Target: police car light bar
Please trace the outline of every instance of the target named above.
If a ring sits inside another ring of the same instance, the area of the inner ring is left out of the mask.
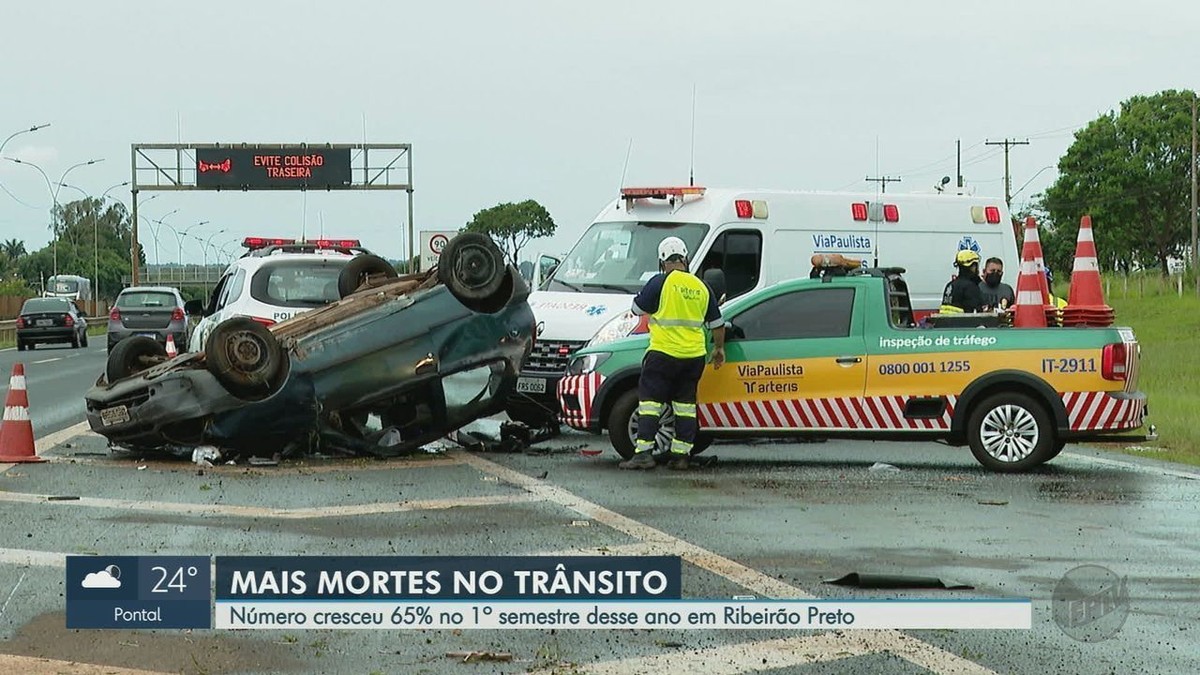
[[[296,243],[296,239],[276,238],[252,237],[246,237],[241,244],[251,250],[262,248],[267,246],[292,244]]]
[[[320,248],[352,248],[361,246],[360,240],[354,239],[319,239],[308,242]]]
[[[669,196],[683,197],[689,195],[703,195],[707,188],[696,186],[683,186],[681,187],[654,187],[632,188],[621,188],[621,197],[626,199],[637,198],[654,198],[663,199]]]

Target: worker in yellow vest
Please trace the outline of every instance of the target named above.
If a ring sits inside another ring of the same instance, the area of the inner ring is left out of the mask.
[[[653,455],[662,414],[669,404],[673,409],[675,420],[669,468],[679,470],[689,469],[689,458],[698,428],[696,416],[697,388],[705,367],[707,350],[705,329],[711,330],[714,348],[712,360],[715,369],[724,364],[724,323],[717,302],[706,284],[688,271],[688,252],[685,242],[676,237],[666,237],[658,246],[660,273],[649,280],[633,301],[632,310],[635,314],[649,316],[650,342],[642,363],[638,388],[639,396],[637,440],[633,457],[619,464],[621,469],[653,469],[656,465]]]

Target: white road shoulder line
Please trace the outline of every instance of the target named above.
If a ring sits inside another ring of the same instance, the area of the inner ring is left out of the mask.
[[[478,456],[459,450],[452,450],[449,454],[480,470],[526,490],[550,502],[560,505],[651,545],[650,549],[657,555],[677,555],[696,566],[721,576],[761,596],[780,599],[812,599],[816,597],[798,588],[710,551],[588,501],[566,490]],[[863,639],[870,651],[889,651],[912,663],[940,674],[971,675],[996,675],[994,671],[953,653],[894,630],[879,630],[837,634],[836,650],[843,653]]]
[[[1200,473],[1191,472],[1130,462],[1093,456],[1071,452],[1065,452],[1061,455],[1069,458],[1103,465],[1123,468],[1144,473],[1152,473],[1193,480],[1200,480]]]
[[[56,357],[54,358],[45,359],[31,362],[32,366],[33,365],[48,363],[58,361],[65,357]]]
[[[49,452],[56,447],[90,431],[90,424],[85,421],[47,435],[35,440],[35,448],[38,455],[43,456],[53,453]]]

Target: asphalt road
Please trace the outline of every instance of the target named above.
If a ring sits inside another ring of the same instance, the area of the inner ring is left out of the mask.
[[[39,438],[84,420],[83,393],[94,383],[103,371],[106,361],[105,336],[90,336],[88,348],[73,349],[68,345],[42,345],[31,351],[19,352],[14,348],[0,350],[0,395],[7,396],[9,380],[14,364],[19,362],[24,365],[31,415],[35,433]]]
[[[1016,476],[988,474],[964,450],[929,444],[845,442],[713,446],[714,467],[688,472],[618,472],[612,452],[598,437],[567,435],[545,445],[540,455],[445,452],[392,461],[306,461],[278,467],[222,466],[201,470],[186,462],[108,455],[100,437],[86,433],[46,451],[52,462],[7,468],[0,476],[0,502],[6,507],[0,562],[0,670],[30,672],[39,659],[51,659],[46,672],[69,671],[73,662],[164,672],[540,672],[1019,673],[1195,673],[1200,654],[1196,527],[1200,471],[1075,447],[1036,473]],[[686,598],[805,597],[1032,598],[1033,630],[868,632],[708,631],[320,631],[66,631],[63,622],[63,555],[72,554],[520,555],[545,553],[682,555]],[[1100,565],[1129,580],[1128,616],[1112,638],[1091,644],[1070,638],[1051,618],[1051,596],[1063,574],[1082,564]],[[94,379],[103,357],[63,352],[63,361],[31,364],[30,385],[64,396],[73,385],[77,399]],[[822,583],[852,571],[941,577],[975,586],[972,590],[861,590]],[[515,662],[463,665],[445,657],[447,651],[510,651]],[[65,411],[44,419],[48,429],[80,421]],[[899,472],[870,470],[875,461],[895,464]],[[48,494],[83,497],[73,501],[47,501]],[[603,448],[608,452],[595,458],[579,450]]]

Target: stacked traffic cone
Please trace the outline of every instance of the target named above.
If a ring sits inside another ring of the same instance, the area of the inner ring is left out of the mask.
[[[175,358],[178,354],[178,352],[172,334],[168,333],[165,347],[168,358]]]
[[[1016,300],[1013,311],[1013,326],[1017,328],[1046,328],[1047,324],[1044,308],[1048,289],[1041,262],[1041,250],[1034,218],[1028,217],[1026,225],[1026,233],[1022,249],[1022,257],[1016,292]]]
[[[29,408],[23,364],[15,363],[13,370],[3,414],[3,420],[0,424],[0,463],[29,463],[46,461],[36,455],[32,424],[29,414]]]
[[[1113,308],[1105,303],[1102,287],[1090,216],[1086,215],[1081,219],[1067,305],[1063,310],[1063,321],[1065,326],[1080,326],[1107,327],[1113,324],[1115,317]]]

